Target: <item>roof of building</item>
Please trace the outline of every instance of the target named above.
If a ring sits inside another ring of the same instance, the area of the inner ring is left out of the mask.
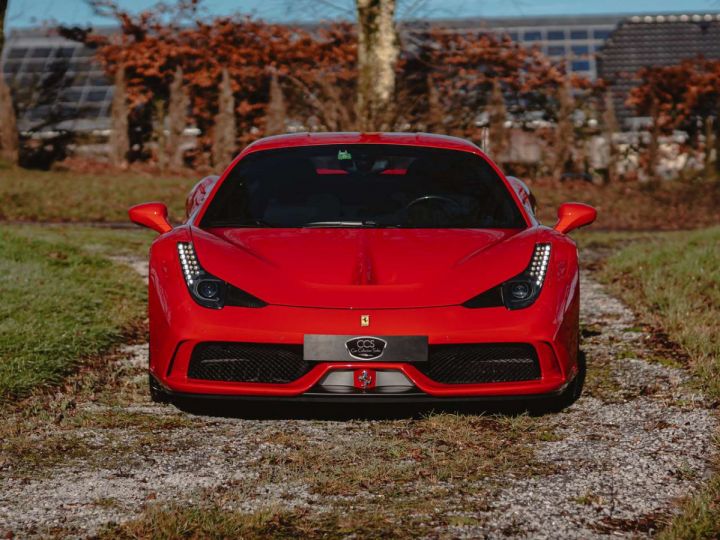
[[[630,72],[635,73],[639,69],[646,66],[662,66],[675,64],[684,59],[696,57],[700,55],[710,58],[720,58],[720,15],[708,14],[703,16],[699,15],[667,18],[662,16],[634,17],[624,22],[614,31],[598,54],[600,61],[600,70],[603,78],[610,80],[621,74]]]
[[[677,64],[684,60],[701,56],[710,59],[720,58],[720,14],[682,14],[632,17],[622,22],[612,34],[598,53],[598,75],[612,86],[618,116],[624,120],[634,115],[625,104],[629,92],[638,82],[636,73],[642,68],[664,66]]]

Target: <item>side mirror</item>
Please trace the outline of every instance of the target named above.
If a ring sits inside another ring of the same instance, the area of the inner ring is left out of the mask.
[[[135,223],[142,226],[147,227],[162,234],[173,229],[168,220],[168,211],[166,205],[158,202],[151,202],[133,206],[128,212],[130,220]]]
[[[567,203],[561,205],[558,210],[558,221],[553,228],[561,233],[566,234],[573,230],[590,224],[594,222],[597,216],[597,211],[592,207],[588,205],[580,203]]]

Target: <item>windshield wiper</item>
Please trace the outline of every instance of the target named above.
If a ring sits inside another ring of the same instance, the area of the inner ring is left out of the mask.
[[[279,226],[276,224],[270,223],[263,220],[257,219],[250,220],[239,222],[227,221],[223,222],[223,221],[212,222],[209,227],[245,228],[262,227],[273,228]]]
[[[365,221],[324,221],[310,222],[303,225],[302,228],[330,228],[334,227],[341,228],[345,227],[350,228],[374,228],[381,227],[381,225],[374,221],[367,220]]]

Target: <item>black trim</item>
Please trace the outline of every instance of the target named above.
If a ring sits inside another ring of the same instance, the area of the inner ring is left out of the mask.
[[[498,285],[468,300],[461,305],[467,308],[478,308],[499,307],[503,307],[505,306],[502,295],[502,285]]]
[[[290,344],[230,342],[201,342],[196,345],[191,354],[187,374],[188,378],[212,381],[284,384],[293,382],[307,373],[312,368],[313,364],[303,359],[303,346]]]
[[[183,340],[178,343],[171,357],[166,374],[169,377],[171,373],[174,363],[175,360],[180,347],[188,340]]]
[[[467,384],[513,382],[537,380],[541,378],[541,371],[536,349],[532,345],[525,343],[461,343],[434,345],[430,346],[428,362],[417,364],[417,369],[432,380],[444,384]]]

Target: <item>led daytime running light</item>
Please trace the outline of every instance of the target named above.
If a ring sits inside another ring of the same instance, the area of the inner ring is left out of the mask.
[[[551,245],[547,243],[545,244],[536,244],[529,269],[528,274],[532,279],[538,289],[542,287],[547,271],[550,255]]]
[[[191,243],[178,243],[178,252],[184,277],[189,287],[193,285],[195,281],[199,278],[202,273],[193,247]]]

